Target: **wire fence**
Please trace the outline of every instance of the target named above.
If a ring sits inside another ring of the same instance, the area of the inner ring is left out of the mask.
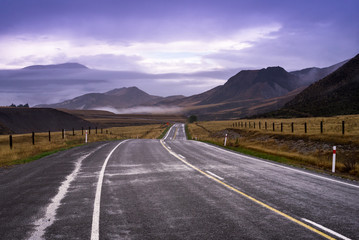
[[[84,128],[75,130],[74,128],[68,130],[64,129],[60,131],[52,131],[37,133],[39,132],[34,132],[26,134],[11,134],[7,136],[9,137],[4,136],[4,135],[0,137],[0,147],[5,147],[7,144],[10,149],[12,149],[18,145],[29,144],[34,145],[50,143],[57,143],[67,141],[75,141],[73,140],[81,141],[85,141],[86,139],[91,140],[90,135],[97,135],[98,138],[101,135],[105,135],[112,134],[108,129],[98,128],[97,127],[93,128],[89,127],[90,128]]]
[[[282,133],[303,134],[323,134],[346,135],[359,135],[359,123],[356,119],[351,120],[347,120],[335,121],[333,119],[327,120],[304,120],[297,119],[294,121],[289,119],[285,119],[281,120],[276,119],[274,120],[242,120],[236,121],[232,123],[231,127],[236,128],[251,130],[261,131]]]

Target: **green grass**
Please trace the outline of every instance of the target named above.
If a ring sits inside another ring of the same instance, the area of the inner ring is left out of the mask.
[[[270,154],[263,152],[242,147],[238,146],[239,147],[227,146],[223,146],[223,144],[211,141],[204,140],[201,142],[203,142],[219,146],[223,148],[229,149],[246,155],[253,156],[259,158],[265,159],[281,163],[288,164],[292,164],[296,161],[294,161],[288,158],[271,154]]]
[[[12,162],[11,161],[11,165],[16,165],[21,164],[28,163],[39,159],[53,154],[59,152],[63,151],[79,146],[83,145],[84,144],[80,144],[76,146],[71,146],[54,150],[46,152],[41,153],[34,156],[29,157],[24,159],[19,159]],[[9,166],[11,166],[10,165],[6,165]]]
[[[188,124],[185,124],[185,131],[187,140],[191,140],[192,138],[191,134],[190,133],[188,128]]]
[[[172,124],[168,126],[157,139],[162,139],[166,134],[172,126]]]
[[[288,165],[299,168],[303,168],[311,170],[319,173],[323,173],[348,179],[353,180],[357,180],[359,179],[355,176],[345,173],[337,172],[333,173],[330,171],[324,169],[318,168],[312,165],[303,163],[302,161],[298,161],[298,160],[276,155],[270,154],[256,150],[245,148],[240,146],[236,147],[230,146],[223,146],[223,144],[217,142],[205,140],[199,140],[202,142],[218,146],[222,148],[224,148],[237,152],[241,153],[245,155],[251,156],[265,160],[268,160]]]

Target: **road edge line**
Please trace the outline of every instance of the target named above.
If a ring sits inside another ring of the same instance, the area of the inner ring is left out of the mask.
[[[307,229],[327,239],[334,240],[336,239],[312,227],[307,224],[276,209],[264,203],[237,189],[210,175],[186,161],[180,158],[177,154],[170,150],[164,145],[162,140],[160,141],[163,147],[172,155],[181,161],[188,166],[197,171],[203,175],[219,183],[229,189],[239,194],[256,203],[284,217],[293,222],[298,224]]]
[[[117,144],[108,155],[103,164],[100,172],[97,184],[95,197],[93,214],[92,221],[91,236],[91,240],[98,240],[99,238],[99,226],[100,208],[101,196],[102,186],[105,170],[108,162],[111,156],[116,149],[122,144],[128,141],[129,140],[125,140]]]

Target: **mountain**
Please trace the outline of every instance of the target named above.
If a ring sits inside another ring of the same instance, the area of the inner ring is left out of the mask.
[[[309,68],[292,72],[288,72],[281,67],[270,67],[258,70],[245,70],[241,71],[229,79],[224,85],[216,87],[206,92],[177,100],[169,102],[159,101],[159,105],[165,104],[181,106],[186,108],[189,114],[199,115],[202,120],[236,118],[249,116],[277,110],[284,106],[284,104],[291,100],[309,85],[317,81],[336,70],[348,61],[345,61],[326,68]]]
[[[198,115],[202,120],[236,118],[249,116],[277,110],[282,107],[310,84],[318,80],[322,77],[334,71],[346,62],[342,62],[326,68],[309,68],[297,71],[288,72],[281,67],[270,67],[257,70],[245,70],[241,71],[229,79],[224,85],[218,86],[205,92],[188,97],[178,96],[165,97],[154,96],[150,95],[136,87],[126,87],[112,90],[105,93],[89,93],[60,103],[45,105],[39,105],[35,107],[46,107],[70,109],[105,109],[112,108],[118,110],[133,108],[145,109],[150,112],[152,106],[164,109],[162,110],[179,108],[189,114]],[[87,74],[93,75],[97,73],[96,70],[86,69]],[[82,64],[73,64],[69,63],[71,67],[77,66],[81,69]],[[56,67],[66,67],[67,65],[56,65]],[[44,70],[37,69],[37,73]],[[76,76],[85,76],[78,73]],[[27,69],[28,73],[34,71]],[[46,67],[51,68],[52,64]],[[131,80],[130,74],[128,79]]]
[[[154,96],[148,94],[141,90],[136,87],[125,87],[116,89],[103,93],[91,93],[80,96],[73,99],[64,101],[64,102],[54,104],[42,105],[38,105],[34,107],[66,108],[67,109],[99,109],[105,107],[109,107],[117,109],[124,108],[128,108],[136,106],[150,102],[156,102],[163,99],[162,97]]]
[[[87,67],[81,64],[77,63],[62,63],[64,64],[46,65],[34,65],[23,68],[24,69],[34,70],[51,69],[88,69]]]
[[[347,60],[325,68],[319,68],[315,67],[303,69],[301,70],[289,72],[292,74],[300,78],[303,85],[310,85],[310,84],[319,80],[325,77],[331,73],[335,71],[349,61]]]
[[[267,115],[278,117],[305,116],[330,116],[348,114],[359,114],[359,53],[337,70],[319,81],[311,85],[300,93],[292,100],[285,104],[285,106],[276,112],[270,113]]]
[[[239,100],[252,99],[267,99],[282,96],[299,87],[299,78],[289,73],[280,67],[269,67],[261,70],[248,70],[242,71],[229,79],[226,83],[207,98],[203,100],[200,104],[209,104]]]
[[[201,120],[235,118],[247,116],[259,113],[278,109],[291,99],[303,89],[301,79],[293,74],[289,73],[280,67],[269,67],[258,70],[243,70],[232,77],[223,85],[214,88],[203,93],[184,98],[170,102],[159,101],[158,105],[167,104],[174,106],[181,106],[186,108],[188,114],[199,115]]]

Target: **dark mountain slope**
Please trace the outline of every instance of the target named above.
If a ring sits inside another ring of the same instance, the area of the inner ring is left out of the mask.
[[[319,81],[311,85],[300,93],[291,101],[286,104],[282,109],[277,112],[272,114],[274,116],[330,116],[346,114],[359,114],[359,54],[353,58],[336,71]]]
[[[93,127],[95,125],[80,118],[64,112],[53,109],[39,108],[0,108],[0,134],[15,133],[29,133],[33,131],[36,132],[57,131],[61,131],[61,129],[65,129],[69,130],[73,128],[77,129],[86,128],[90,126]]]
[[[289,72],[292,74],[300,78],[303,85],[303,86],[307,86],[325,77],[335,71],[349,61],[350,60],[346,60],[346,61],[341,62],[331,66],[324,68],[319,68],[315,67],[303,69],[301,70]]]
[[[207,104],[248,99],[265,99],[282,96],[297,88],[299,85],[299,78],[287,72],[282,67],[267,67],[269,68],[258,70],[248,70],[242,71],[232,77],[221,87],[205,100],[200,103],[202,104]]]

